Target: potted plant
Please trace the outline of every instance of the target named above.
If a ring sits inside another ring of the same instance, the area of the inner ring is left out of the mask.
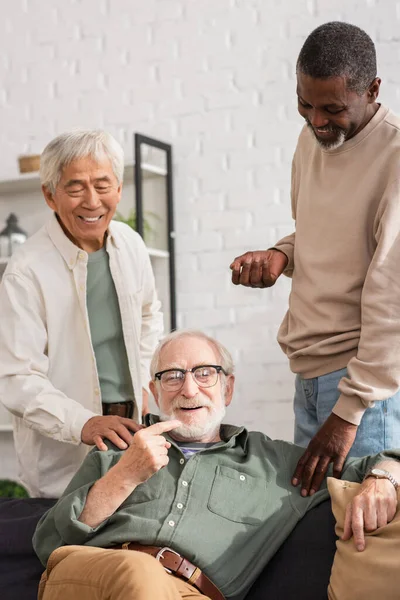
[[[149,217],[155,221],[161,221],[160,217],[156,213],[152,212],[146,212],[143,221],[143,229],[144,239],[146,242],[150,242],[151,236],[155,234],[155,229],[149,221]],[[136,231],[137,229],[136,212],[135,210],[131,210],[127,217],[126,217],[117,211],[114,218],[116,220],[124,223],[128,225]]]
[[[11,498],[25,498],[29,497],[27,490],[22,486],[16,482],[8,479],[0,480],[0,497]]]

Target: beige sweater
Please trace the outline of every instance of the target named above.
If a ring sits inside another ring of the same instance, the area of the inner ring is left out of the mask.
[[[347,366],[348,374],[339,383],[340,397],[334,409],[335,414],[358,425],[366,408],[375,401],[387,399],[400,388],[400,120],[382,105],[373,118],[360,133],[335,150],[322,150],[306,126],[300,135],[293,161],[292,178],[292,209],[297,231],[278,242],[275,247],[284,252],[290,260],[284,274],[292,277],[292,288],[289,301],[289,309],[279,330],[278,341],[289,358],[292,370],[307,378],[319,376]]]

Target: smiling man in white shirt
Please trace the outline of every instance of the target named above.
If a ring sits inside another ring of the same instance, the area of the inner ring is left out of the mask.
[[[58,497],[76,471],[92,444],[105,451],[104,438],[125,449],[146,408],[142,400],[142,386],[147,384],[150,359],[162,331],[162,319],[148,252],[140,236],[125,224],[111,221],[121,196],[124,158],[121,146],[106,131],[69,131],[50,142],[42,154],[40,174],[45,201],[54,212],[46,225],[28,240],[9,262],[0,287],[0,399],[14,416],[14,436],[21,481],[33,496]]]

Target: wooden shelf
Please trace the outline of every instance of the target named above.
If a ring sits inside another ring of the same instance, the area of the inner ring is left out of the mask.
[[[12,424],[0,424],[0,433],[8,432],[12,432],[13,431],[13,427]]]
[[[159,258],[169,258],[169,252],[164,250],[154,249],[156,248],[147,247],[150,257]]]
[[[39,177],[38,173],[22,175],[18,177],[11,179],[4,180],[0,180],[0,195],[9,195],[22,193],[27,192],[40,192],[41,190]]]
[[[23,174],[14,178],[4,180],[0,180],[0,195],[13,194],[18,194],[22,192],[30,192],[35,191],[40,192],[41,189],[39,175],[38,173],[30,173],[28,174]],[[145,179],[158,178],[166,176],[166,169],[162,167],[145,163],[142,163],[142,168]],[[124,181],[130,183],[134,181],[134,171],[135,165],[132,163],[124,166]]]

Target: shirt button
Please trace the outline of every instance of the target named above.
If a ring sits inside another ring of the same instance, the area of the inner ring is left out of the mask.
[[[188,482],[186,481],[182,481],[182,485],[185,487],[189,486],[188,485]]]
[[[79,258],[80,260],[84,260],[84,258],[85,258],[83,253],[79,253]]]
[[[240,477],[239,477],[241,481],[245,481],[246,477],[244,475],[240,475]]]
[[[98,396],[99,394],[99,388],[95,388],[94,392],[96,393],[94,394]]]
[[[178,503],[177,506],[178,509],[182,509],[183,508],[183,504],[182,503]]]
[[[175,522],[171,520],[168,522],[169,526],[173,527],[175,526]]]
[[[180,462],[181,465],[184,464],[185,461],[182,457],[179,462]]]

